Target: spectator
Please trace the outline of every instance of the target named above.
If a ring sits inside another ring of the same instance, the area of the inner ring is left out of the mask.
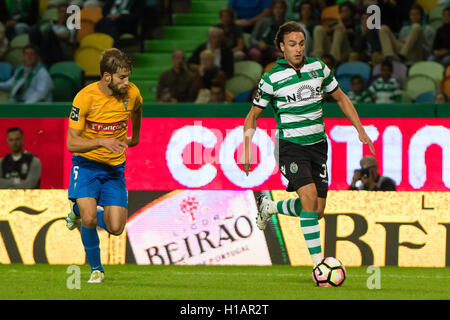
[[[226,47],[232,50],[234,58],[234,61],[240,61],[245,59],[245,44],[243,36],[242,28],[235,23],[234,14],[233,9],[227,7],[220,11],[220,23],[215,26],[223,29],[224,33],[224,37],[223,41]]]
[[[52,100],[52,92],[53,84],[50,76],[46,69],[40,61],[40,57],[37,47],[32,44],[28,44],[23,49],[23,64],[17,67],[12,77],[8,80],[0,83],[0,90],[8,91],[10,94],[10,101],[13,103],[17,102],[34,103],[42,101],[46,101],[48,102]]]
[[[244,32],[251,33],[254,26],[262,19],[270,16],[270,10],[271,0],[228,0],[228,7],[231,7],[237,14],[237,19],[236,24],[242,27]]]
[[[185,52],[182,50],[175,50],[172,54],[172,61],[173,67],[170,69],[165,71],[160,75],[157,89],[157,98],[159,102],[184,102],[189,101],[189,90],[192,84],[193,78],[194,76],[192,72],[186,69],[185,64]]]
[[[197,47],[190,58],[188,60],[188,64],[190,71],[197,72],[200,65],[200,53],[207,49],[213,53],[214,57],[214,64],[218,67],[225,72],[227,78],[232,78],[234,71],[234,62],[233,53],[231,49],[227,48],[223,40],[224,36],[224,32],[221,28],[213,27],[209,29],[208,42],[206,42]]]
[[[281,25],[286,22],[286,14],[287,6],[284,0],[273,0],[271,7],[272,17],[265,18],[259,21],[255,26],[251,35],[250,40],[251,49],[249,51],[250,58],[264,66],[271,62],[276,61],[279,55],[279,51],[274,42],[275,37],[278,30]]]
[[[449,100],[445,93],[441,92],[438,92],[435,97],[435,104],[441,104],[449,102]]]
[[[350,61],[359,60],[359,61],[370,62],[372,66],[375,66],[381,62],[381,45],[379,41],[378,30],[376,29],[369,29],[367,25],[369,14],[365,11],[361,14],[361,24],[356,27],[355,33],[355,37],[353,45],[353,51],[351,54]]]
[[[368,89],[371,95],[372,101],[378,104],[388,104],[400,101],[401,95],[400,88],[398,83],[396,79],[392,77],[393,67],[392,63],[388,60],[384,60],[381,65],[381,77],[375,80],[372,84]]]
[[[195,103],[214,103],[233,102],[233,95],[225,90],[225,88],[223,84],[217,83],[212,83],[210,89],[205,88],[201,89],[200,90],[196,100]]]
[[[29,28],[34,25],[38,22],[39,14],[39,0],[17,1],[19,0],[5,0],[0,2],[0,22],[2,22],[6,28],[5,34],[10,42],[16,35],[25,34],[29,32]]]
[[[202,51],[200,55],[200,64],[197,70],[197,72],[192,82],[190,89],[190,100],[192,101],[197,100],[199,94],[202,89],[210,89],[213,83],[217,84],[215,85],[225,86],[226,76],[224,72],[214,63],[215,59],[214,55],[212,51],[207,49]]]
[[[40,187],[41,171],[41,163],[39,159],[31,153],[24,150],[24,138],[22,129],[15,127],[7,130],[7,142],[12,153],[7,154],[4,158],[0,159],[0,189],[36,189]]]
[[[352,103],[355,105],[360,103],[371,102],[371,100],[370,93],[365,90],[364,89],[364,83],[363,78],[359,75],[353,75],[351,78],[351,89],[347,94]]]
[[[324,54],[321,58],[321,59],[333,73],[335,72],[337,64],[335,58],[330,54]]]
[[[380,9],[380,15],[381,25],[387,25],[391,31],[395,34],[397,34],[403,26],[403,23],[409,19],[409,11],[411,7],[415,0],[378,0],[378,4],[377,4]]]
[[[361,169],[355,170],[354,174],[349,190],[356,190],[379,191],[396,191],[396,185],[395,181],[388,177],[379,175],[377,169],[377,163],[376,159],[372,156],[364,156],[360,161]],[[361,185],[357,187],[356,183],[361,180]]]
[[[314,30],[314,28],[318,23],[318,21],[314,15],[314,4],[309,0],[305,0],[301,2],[301,3],[298,10],[299,14],[299,22],[304,26],[304,30],[309,32],[309,34],[313,34]]]
[[[41,31],[39,26],[32,27],[30,31],[30,42],[38,46],[39,47],[43,63],[48,67],[60,61],[73,60],[73,56],[77,46],[76,33],[76,29],[69,29],[66,23],[69,16],[67,12],[68,4],[63,2],[58,5],[58,20],[54,23],[53,23],[42,32]]]
[[[429,60],[433,60],[442,63],[446,68],[450,63],[450,6],[443,9],[443,18],[442,16],[443,24],[441,27],[437,29],[436,35],[434,39],[433,46],[433,51],[432,55]]]
[[[141,20],[141,16],[145,9],[145,1],[139,0],[105,0],[102,10],[103,14],[103,18],[96,23],[95,28],[95,32],[104,33],[110,35],[115,41],[119,40],[120,36],[125,33],[137,35],[137,28],[138,24]]]
[[[2,59],[8,50],[8,40],[6,36],[5,35],[5,29],[4,25],[0,22],[0,60]]]
[[[335,24],[331,24],[328,26],[317,25],[314,29],[313,40],[314,42],[312,55],[316,57],[320,57],[327,53],[331,54],[339,64],[348,61],[355,35],[355,28],[358,26],[354,17],[356,13],[354,5],[349,0],[340,4],[339,5],[339,21]]]
[[[422,26],[422,22],[424,14],[422,7],[418,4],[414,4],[409,11],[410,13],[409,19],[411,24],[403,27],[400,31],[398,40],[394,35],[391,30],[387,25],[382,25],[379,31],[379,37],[381,45],[383,58],[389,57],[393,57],[400,60],[408,65],[425,59],[430,55],[432,47],[434,32],[432,28],[428,25]]]

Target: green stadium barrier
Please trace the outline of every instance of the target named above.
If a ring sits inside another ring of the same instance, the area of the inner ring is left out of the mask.
[[[221,9],[227,7],[227,2],[225,1],[221,1],[199,0],[192,0],[191,5],[191,12],[194,13],[214,13],[218,16]]]
[[[440,104],[436,105],[436,117],[441,118],[450,118],[450,103],[445,103],[447,104]]]
[[[136,67],[143,67],[162,66],[166,66],[168,70],[172,65],[172,54],[170,53],[136,53],[134,62]]]
[[[183,40],[188,39],[192,41],[199,41],[199,43],[207,42],[208,36],[208,31],[211,26],[163,26],[164,34],[164,39],[169,40]]]
[[[145,40],[145,48],[147,52],[160,52],[171,53],[175,50],[180,49],[184,50],[186,52],[193,52],[201,43],[206,41],[204,38],[203,41],[193,40],[162,40]]]
[[[243,118],[247,115],[252,103],[217,103],[205,104],[183,103],[150,103],[144,100],[143,117],[166,117],[181,118],[185,117],[194,118]],[[433,118],[437,117],[442,118],[450,117],[450,102],[444,105],[426,104],[402,104],[380,105],[367,103],[355,106],[361,118]],[[23,104],[20,103],[16,104],[6,104],[0,105],[0,118],[55,118],[68,117],[71,107],[71,103],[51,103]],[[324,107],[324,118],[341,118],[345,117],[336,103],[326,103]],[[261,117],[265,118],[269,118],[273,117],[273,109],[269,107],[262,113]],[[435,108],[439,109],[438,113]]]
[[[198,26],[212,26],[219,23],[219,13],[177,13],[173,15],[173,21],[175,25]]]

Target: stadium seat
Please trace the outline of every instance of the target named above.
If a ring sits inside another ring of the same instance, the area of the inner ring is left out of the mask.
[[[0,62],[0,82],[5,81],[11,78],[13,68],[11,64],[7,62]]]
[[[144,100],[144,102],[155,102],[156,100],[157,84],[158,82],[154,80],[135,80],[137,81],[133,81],[133,82],[139,89],[142,96]]]
[[[161,66],[165,66],[168,70],[172,65],[172,54],[170,53],[136,53],[135,56],[135,66],[138,67],[146,67]]]
[[[55,7],[50,7],[45,10],[45,11],[41,16],[39,25],[53,21],[57,21],[58,19],[58,9]]]
[[[51,1],[49,0],[39,0],[39,11],[41,16],[42,16],[47,8],[48,4]]]
[[[443,79],[440,86],[442,92],[448,97],[450,97],[450,76],[448,76]]]
[[[430,92],[425,92],[417,96],[415,100],[413,101],[416,103],[434,103],[435,98],[436,94],[436,91],[428,91]]]
[[[416,3],[422,6],[423,9],[427,12],[429,12],[433,10],[436,6],[438,2],[438,0],[416,0]]]
[[[166,70],[170,68],[171,67],[163,66],[155,66],[151,67],[134,67],[132,70],[130,77],[130,81],[141,80],[158,80],[161,73]]]
[[[351,89],[351,79],[352,75],[344,74],[342,75],[336,76],[336,80],[337,80],[339,84],[339,88],[345,93],[347,94]]]
[[[219,14],[217,13],[175,13],[173,16],[173,22],[175,25],[198,26],[211,26],[219,23]]]
[[[78,48],[75,52],[74,57],[74,61],[78,63],[82,68],[86,77],[91,77],[100,76],[100,69],[99,65],[101,57],[102,51],[96,48],[88,47],[83,48]]]
[[[49,71],[52,78],[54,84],[53,93],[53,101],[71,101],[79,90],[81,89],[83,82],[83,70],[81,66],[75,62],[71,61],[63,61],[65,62],[60,62],[53,65],[52,66]]]
[[[146,40],[145,43],[146,52],[160,52],[171,53],[175,50],[180,49],[184,50],[186,52],[193,52],[201,43],[200,41],[184,40],[168,40],[162,39],[164,40]]]
[[[353,62],[342,63],[337,69],[335,75],[339,83],[340,88],[346,93],[351,89],[350,80],[353,75],[360,75],[363,79],[366,88],[368,87],[370,79],[371,69],[370,65],[366,63],[358,61],[351,61]]]
[[[0,89],[0,104],[6,104],[10,103],[9,98],[9,93],[5,91],[1,91]]]
[[[337,68],[336,72],[336,76],[341,75],[354,75],[358,74],[362,77],[366,84],[370,81],[371,69],[370,65],[366,63],[358,61],[354,61],[350,62],[347,62],[342,64]]]
[[[95,32],[94,28],[96,23],[103,17],[102,10],[100,7],[85,7],[87,8],[83,8],[80,12],[80,28],[77,32],[77,39],[79,43],[85,36]]]
[[[240,93],[235,96],[233,102],[239,103],[243,103],[248,102],[248,97],[251,91],[252,90],[248,90]]]
[[[9,49],[4,58],[5,61],[10,63],[14,68],[21,64],[23,62],[22,55],[22,51],[23,47],[30,43],[28,34],[22,34],[13,38],[10,43]]]
[[[163,26],[164,34],[164,39],[171,40],[184,40],[188,39],[192,41],[198,41],[199,43],[203,43],[207,41],[208,37],[208,31],[210,27],[206,26]]]
[[[268,72],[276,65],[276,61],[272,62],[271,62],[264,67],[264,71],[263,71],[264,73]]]
[[[235,96],[244,91],[252,90],[253,89],[255,85],[252,79],[246,76],[242,75],[236,75],[226,81],[226,90],[230,92]]]
[[[113,47],[114,43],[114,39],[110,36],[108,34],[100,33],[92,33],[82,38],[81,42],[80,40],[79,48],[89,47],[94,48],[96,48],[103,51],[103,50],[108,49]]]
[[[248,77],[254,81],[254,85],[256,86],[259,82],[261,78],[263,70],[263,67],[258,63],[257,62],[248,60],[249,61],[240,61],[235,63],[234,66],[234,75],[243,75]]]
[[[410,76],[406,79],[405,86],[405,90],[412,100],[416,99],[419,95],[425,92],[431,91],[435,91],[437,87],[435,82],[432,78],[425,75],[418,74],[416,75]]]
[[[412,102],[412,98],[409,95],[405,90],[401,90],[401,94],[400,92],[401,98],[401,102],[404,103],[410,103]]]
[[[322,10],[321,17],[321,25],[325,26],[330,24],[331,22],[336,21],[340,19],[339,12],[339,7],[338,5],[335,5],[327,7],[326,8]]]
[[[443,65],[437,62],[433,61],[421,61],[415,63],[410,67],[409,71],[408,76],[421,75],[425,75],[431,78],[436,82],[436,83],[437,88],[440,84],[440,83],[444,76],[444,72],[445,70]]]
[[[227,6],[227,2],[225,1],[220,1],[200,0],[192,0],[191,5],[191,12],[194,13],[212,13],[218,15],[221,9],[225,8]]]
[[[450,75],[450,64],[445,70],[444,78],[445,77],[449,77]]]
[[[405,87],[404,86],[404,83],[407,77],[408,69],[406,65],[400,62],[394,60],[393,62],[392,60],[393,67],[393,71],[392,76],[398,81],[401,88]],[[381,72],[381,64],[377,64],[373,69],[372,74],[372,81],[380,76]]]

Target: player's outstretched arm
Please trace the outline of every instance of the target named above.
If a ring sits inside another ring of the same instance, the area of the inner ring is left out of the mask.
[[[128,145],[116,139],[103,138],[91,139],[86,139],[81,136],[82,130],[78,130],[70,127],[68,129],[67,141],[67,145],[69,152],[78,153],[85,153],[98,148],[104,147],[116,154],[123,152]]]
[[[338,89],[330,95],[337,101],[338,105],[344,114],[356,129],[359,135],[360,141],[364,144],[368,144],[369,148],[373,155],[375,155],[375,150],[372,142],[365,131],[360,121],[359,117],[355,108],[353,104],[344,92],[340,88],[336,88]]]
[[[264,110],[264,109],[254,106],[253,105],[246,117],[244,124],[244,147],[243,158],[242,162],[243,168],[247,176],[251,168],[251,142],[257,126],[257,120],[261,114]]]
[[[140,139],[140,132],[142,117],[142,101],[137,100],[135,107],[131,113],[132,135],[132,136],[127,138],[127,143],[128,147],[133,147],[137,145],[139,143]]]

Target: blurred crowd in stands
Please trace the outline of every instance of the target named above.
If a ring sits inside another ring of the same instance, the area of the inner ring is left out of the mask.
[[[355,0],[351,1],[329,0],[188,0],[188,5],[216,2],[223,3],[222,9],[218,10],[216,22],[209,25],[208,34],[192,52],[181,46],[171,49],[172,65],[160,70],[156,79],[135,82],[144,94],[150,90],[147,86],[154,84],[154,100],[160,102],[250,102],[261,74],[271,69],[282,56],[274,44],[274,39],[279,26],[290,20],[298,21],[306,31],[305,55],[320,58],[328,65],[353,103],[447,103],[450,96],[450,0]],[[65,61],[79,62],[85,75],[92,75],[78,59],[85,29],[68,28],[68,6],[75,4],[80,8],[97,8],[101,13],[92,26],[92,33],[109,35],[113,46],[117,46],[129,37],[144,41],[148,40],[149,31],[156,23],[175,24],[172,20],[162,21],[161,16],[175,13],[170,11],[170,0],[78,0],[74,1],[52,0],[6,0],[0,2],[0,90],[8,94],[7,102],[20,102],[55,101],[51,95],[57,88],[51,68]],[[16,45],[22,35],[27,35],[26,45]],[[144,44],[138,52],[153,53]],[[52,17],[45,16],[50,9],[55,13]],[[379,27],[371,28],[379,17]],[[374,4],[379,10],[366,10]],[[190,39],[179,39],[182,44]],[[138,67],[154,67],[142,64]]]

